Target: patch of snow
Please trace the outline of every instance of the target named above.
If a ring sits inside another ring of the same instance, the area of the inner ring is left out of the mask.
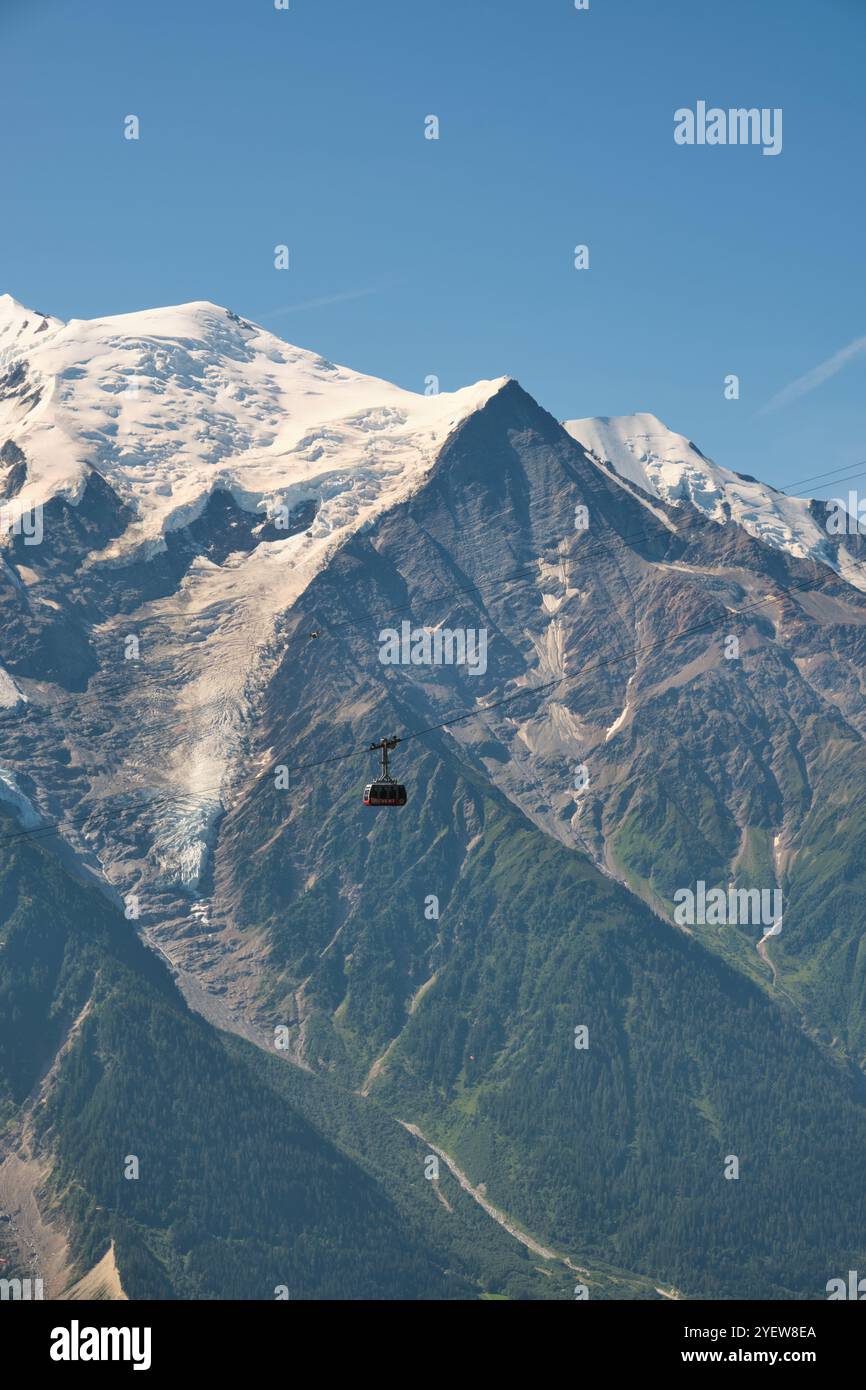
[[[0,666],[0,709],[11,709],[26,701],[26,697],[6,670]]]
[[[783,920],[783,914],[780,914],[779,918],[774,920],[773,924],[766,929],[758,944],[759,945],[768,939],[780,934],[782,930]]]
[[[630,713],[630,690],[635,677],[631,676],[627,684],[626,691],[626,698],[624,706],[620,714],[606,731],[605,738],[607,743],[625,723]]]
[[[16,777],[12,772],[0,766],[0,799],[13,807],[17,813],[20,823],[24,829],[34,829],[42,825],[42,818],[35,810],[26,795],[22,792]]]

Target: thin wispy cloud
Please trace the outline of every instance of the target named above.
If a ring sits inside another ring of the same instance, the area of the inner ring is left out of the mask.
[[[272,318],[326,306],[375,295],[396,287],[402,281],[391,281],[379,285],[349,290],[326,296],[310,299],[298,303],[264,311],[258,316]]]
[[[819,387],[834,376],[851,361],[866,351],[866,335],[858,338],[809,371],[786,386],[768,401],[758,413],[762,415],[791,404]]]

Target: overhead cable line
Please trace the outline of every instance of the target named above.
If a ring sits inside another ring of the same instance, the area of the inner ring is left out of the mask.
[[[529,696],[539,695],[582,678],[588,673],[629,660],[646,652],[665,648],[684,638],[720,626],[715,618],[710,618],[661,639],[632,648],[624,653],[597,661],[571,676],[561,676],[535,686],[528,686],[479,707],[468,708],[432,725],[397,736],[397,743],[410,741],[462,722],[481,717],[494,710]],[[735,620],[768,603],[782,601],[792,594],[812,592],[823,587],[819,581],[788,586],[782,593],[772,593],[730,612],[731,618]],[[289,775],[331,765],[370,753],[370,743],[364,743],[325,758],[289,766],[281,765]],[[157,803],[173,804],[223,792],[223,783],[199,791],[165,794],[156,793],[139,804],[144,807]],[[78,824],[71,818],[66,821],[19,831],[0,837],[0,845],[24,838],[35,838],[51,834],[66,824]],[[270,779],[270,773],[253,785],[251,796]],[[93,805],[118,801],[116,796],[95,799]]]

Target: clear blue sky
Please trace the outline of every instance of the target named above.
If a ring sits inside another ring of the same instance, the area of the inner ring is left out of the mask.
[[[866,334],[864,270],[865,0],[593,0],[585,13],[568,0],[292,0],[289,12],[275,12],[272,0],[27,0],[0,0],[3,150],[0,287],[47,313],[85,317],[198,298],[223,303],[300,345],[417,390],[433,372],[446,390],[483,377],[513,374],[557,417],[653,411],[721,462],[779,484],[865,456],[866,350],[821,384],[763,413],[776,394]],[[783,107],[783,152],[773,159],[754,147],[678,147],[673,140],[674,110],[700,100],[716,106]],[[576,243],[590,245],[590,271],[573,270]],[[741,400],[724,400],[723,378],[740,374]],[[290,270],[272,268],[276,243],[291,247]],[[128,113],[142,120],[138,143],[122,138]],[[442,122],[439,142],[423,139],[429,113]]]

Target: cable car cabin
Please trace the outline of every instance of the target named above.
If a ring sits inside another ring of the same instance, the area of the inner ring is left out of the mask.
[[[407,801],[407,795],[405,786],[390,779],[384,780],[380,779],[366,786],[364,790],[363,805],[371,807],[404,806]]]
[[[401,740],[393,736],[383,738],[376,743],[370,745],[370,751],[379,751],[381,764],[379,777],[364,788],[363,805],[371,807],[404,806],[408,800],[405,786],[396,782],[390,775],[389,755]]]

